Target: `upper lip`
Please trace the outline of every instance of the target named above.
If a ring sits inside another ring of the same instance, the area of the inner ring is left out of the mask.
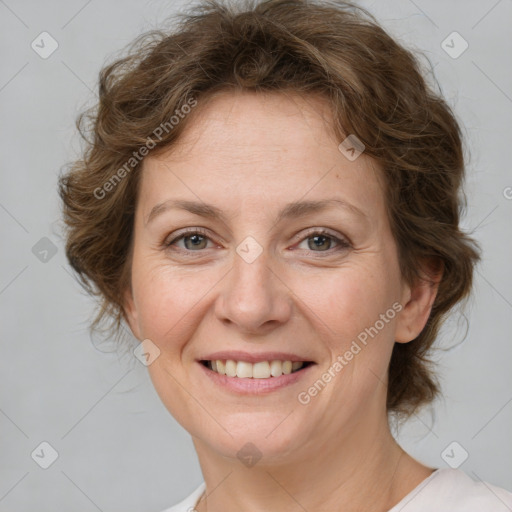
[[[304,362],[306,361],[313,362],[311,358],[299,356],[295,354],[283,352],[271,352],[251,353],[243,351],[218,351],[199,358],[199,360],[228,360],[243,361],[253,363],[276,360],[298,362]]]

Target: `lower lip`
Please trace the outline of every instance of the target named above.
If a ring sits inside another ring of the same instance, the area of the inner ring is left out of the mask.
[[[229,377],[218,373],[206,367],[202,363],[197,362],[205,375],[217,385],[229,391],[241,394],[265,394],[291,385],[301,380],[315,364],[311,364],[305,368],[290,374],[284,374],[278,377],[273,377],[261,379]]]

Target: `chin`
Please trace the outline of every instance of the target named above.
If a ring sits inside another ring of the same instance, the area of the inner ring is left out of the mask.
[[[276,465],[295,458],[312,437],[311,430],[304,421],[298,419],[295,413],[289,414],[290,410],[280,414],[273,411],[271,412],[257,412],[237,413],[222,417],[222,427],[213,421],[196,425],[187,424],[185,428],[192,434],[197,449],[202,447],[216,452],[223,457],[236,458],[248,467],[257,460],[258,465]]]

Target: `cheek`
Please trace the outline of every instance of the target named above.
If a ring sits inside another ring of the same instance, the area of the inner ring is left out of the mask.
[[[188,343],[194,336],[205,314],[208,300],[208,292],[214,284],[207,277],[207,273],[185,274],[182,269],[178,273],[167,267],[158,265],[151,268],[142,269],[135,277],[133,289],[137,300],[139,326],[143,337],[151,340],[161,350],[158,358],[147,368],[154,387],[162,401],[176,420],[190,430],[194,427],[190,423],[190,417],[198,414],[188,394],[183,392],[187,378],[183,358]]]
[[[297,282],[297,294],[318,318],[318,322],[324,325],[326,332],[334,343],[356,337],[361,331],[375,323],[392,305],[398,296],[396,292],[397,288],[391,275],[380,272],[374,266],[366,265],[353,265],[338,269],[320,279],[303,280]]]
[[[133,289],[137,304],[138,320],[142,335],[156,343],[163,352],[175,351],[190,338],[199,321],[199,317],[204,314],[204,308],[208,301],[208,294],[214,286],[216,281],[208,272],[196,272],[178,269],[163,265],[156,265],[148,268],[140,268],[140,272],[134,272],[134,282]]]
[[[311,294],[308,306],[321,318],[316,325],[321,328],[325,326],[323,332],[319,334],[323,339],[330,356],[330,360],[323,369],[325,378],[330,383],[322,394],[322,401],[342,406],[349,410],[353,407],[358,408],[384,393],[384,384],[394,341],[394,327],[397,314],[397,304],[396,285],[390,274],[381,274],[379,280],[369,267],[359,267],[336,274],[324,282],[323,293]]]

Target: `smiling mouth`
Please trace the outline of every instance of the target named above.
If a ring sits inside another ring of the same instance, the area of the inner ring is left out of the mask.
[[[201,360],[200,363],[210,370],[221,375],[226,375],[227,377],[247,379],[266,379],[298,372],[315,363],[311,361],[296,362],[275,360],[269,361],[261,361],[256,363],[252,363],[244,361],[226,360]]]

